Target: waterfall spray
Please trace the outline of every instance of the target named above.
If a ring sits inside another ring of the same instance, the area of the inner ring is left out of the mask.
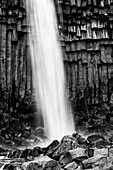
[[[60,42],[58,41],[57,30],[56,25],[57,21],[56,17],[54,4],[52,0],[27,0],[27,12],[30,25],[29,40],[30,44],[31,58],[33,74],[33,78],[34,82],[36,98],[37,105],[40,103],[44,121],[45,133],[47,135],[48,139],[50,142],[54,139],[60,139],[65,135],[73,132],[74,130],[74,125],[73,121],[72,114],[67,111],[65,97],[64,98],[65,86],[65,80],[63,63],[62,52],[60,45]]]

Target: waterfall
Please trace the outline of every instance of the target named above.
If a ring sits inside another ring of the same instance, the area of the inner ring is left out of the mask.
[[[65,92],[65,81],[63,61],[62,52],[61,48],[60,43],[58,40],[57,21],[56,17],[54,4],[52,0],[26,0],[27,6],[27,13],[30,26],[29,29],[29,41],[31,54],[31,58],[33,74],[33,79],[37,105],[38,107],[40,103],[44,121],[45,133],[47,135],[48,139],[50,142],[54,139],[61,139],[63,136],[71,133],[74,132],[74,125],[72,115],[69,110],[67,112],[67,104],[64,96]]]

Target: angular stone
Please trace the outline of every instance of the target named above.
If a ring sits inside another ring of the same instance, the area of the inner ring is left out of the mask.
[[[71,163],[73,159],[70,153],[68,152],[64,155],[62,155],[59,161],[59,162],[63,167],[70,163],[70,161]]]
[[[100,139],[96,141],[95,142],[95,147],[100,148],[104,148],[110,144],[109,141],[101,139]]]
[[[38,164],[39,163],[33,162],[35,163],[29,163],[27,167],[26,166],[26,170],[43,170],[43,167]]]
[[[66,170],[74,170],[78,167],[77,163],[75,163],[74,161],[70,163],[63,168]]]
[[[37,148],[33,148],[31,151],[30,149],[29,156],[35,157],[33,158],[40,156],[38,155],[42,154],[41,150]]]
[[[87,140],[91,143],[93,143],[100,139],[103,139],[104,141],[104,137],[98,134],[93,134],[89,136],[88,136]]]
[[[83,157],[87,157],[87,154],[85,153],[85,149],[81,148],[75,148],[77,149],[69,150],[69,152],[70,154],[73,159]]]
[[[94,163],[94,166],[99,166],[100,169],[103,169],[103,167],[106,167],[107,163],[107,157],[104,157],[98,160]]]
[[[100,155],[97,155],[99,156],[88,158],[90,159],[85,160],[82,162],[84,166],[84,167],[91,166],[97,162],[103,160],[103,158],[106,158]]]
[[[61,164],[58,164],[57,166],[50,170],[64,170],[64,169]],[[49,170],[51,169],[46,169]]]
[[[90,159],[85,160],[82,162],[85,168],[89,167],[87,168],[91,167],[89,168],[93,167],[92,168],[95,167],[96,167],[103,162],[104,162],[105,165],[106,159],[107,158],[99,155],[98,156],[89,158]]]
[[[32,162],[26,162],[22,164],[22,168],[28,170],[32,170],[30,169],[37,170],[43,170],[45,166],[47,163],[48,162],[52,160],[52,159],[47,156],[41,155]]]
[[[99,156],[108,156],[108,149],[107,148],[97,149],[97,147],[94,151],[94,157]]]
[[[44,154],[48,156],[52,156],[50,155],[54,153],[52,152],[56,152],[54,151],[59,147],[59,143],[60,144],[58,140],[54,140],[45,150]]]
[[[45,163],[44,170],[48,169],[47,170],[49,169],[50,170],[56,169],[55,168],[58,164],[58,162],[54,160],[52,160],[48,161],[46,164]]]
[[[67,135],[62,138],[61,143],[71,141],[76,141],[77,142],[76,138],[71,135]]]
[[[53,159],[57,159],[58,160],[59,159],[61,155],[63,155],[70,150],[77,148],[78,144],[75,138],[71,136],[66,136],[62,139],[61,143],[57,149],[53,154],[52,157]]]
[[[78,142],[78,144],[82,145],[80,144],[86,144],[87,143],[86,139],[81,136],[81,135],[77,133],[73,133],[73,135],[72,136],[76,138]]]

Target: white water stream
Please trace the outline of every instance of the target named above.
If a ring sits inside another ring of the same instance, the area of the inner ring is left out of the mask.
[[[47,136],[50,142],[54,139],[61,139],[63,136],[71,133],[74,132],[74,125],[71,113],[70,114],[67,110],[67,106],[64,95],[65,87],[65,83],[64,68],[63,63],[62,52],[59,41],[58,42],[57,27],[57,22],[53,0],[28,0],[26,1],[27,5],[27,12],[31,27],[30,28],[29,39],[31,55],[32,68],[33,72],[33,77],[35,89],[36,98],[37,106],[40,103],[43,115],[44,121],[45,133]]]

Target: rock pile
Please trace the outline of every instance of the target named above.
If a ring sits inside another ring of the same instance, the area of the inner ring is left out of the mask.
[[[54,140],[51,144],[44,148],[38,147],[36,147],[32,149],[27,148],[23,150],[19,150],[21,149],[11,151],[1,148],[0,149],[0,155],[5,158],[1,159],[0,166],[2,169],[13,170],[112,170],[113,168],[113,145],[111,138],[104,137],[100,134],[94,134],[87,136],[89,137],[84,137],[77,133],[73,133],[75,134],[64,136],[61,141],[61,142]]]

